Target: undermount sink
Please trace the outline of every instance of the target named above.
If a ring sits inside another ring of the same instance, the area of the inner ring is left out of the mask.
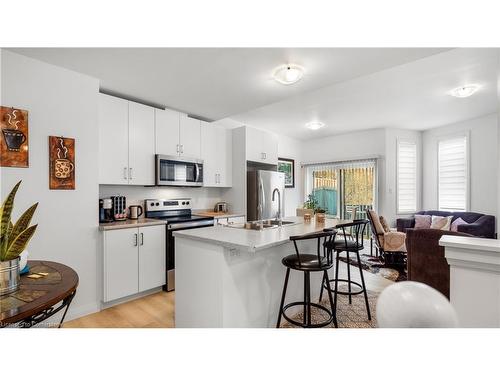
[[[279,225],[279,220],[266,220],[268,221],[264,221],[264,223],[270,225],[274,226]],[[296,222],[291,221],[287,221],[283,220],[282,223],[282,225],[286,225],[293,224]]]
[[[279,220],[266,220],[261,222],[259,221],[251,222],[247,222],[243,224],[233,224],[227,225],[230,227],[243,229],[256,230],[263,230],[267,229],[278,228],[279,226]],[[290,221],[282,221],[282,225],[284,226],[289,225],[296,224],[296,222]]]

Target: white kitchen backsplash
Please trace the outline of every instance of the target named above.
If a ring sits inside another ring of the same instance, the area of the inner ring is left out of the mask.
[[[222,200],[222,188],[201,188],[179,187],[153,187],[133,186],[111,185],[99,185],[99,198],[105,198],[116,195],[122,195],[126,197],[127,201],[127,206],[132,205],[143,205],[145,199],[163,199],[192,198],[192,209],[204,209],[213,208],[216,203]]]

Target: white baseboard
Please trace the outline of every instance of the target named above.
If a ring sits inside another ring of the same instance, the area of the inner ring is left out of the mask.
[[[100,309],[103,310],[114,306],[117,305],[131,301],[142,297],[162,291],[162,287],[159,287],[145,291],[129,296],[124,297],[119,299],[108,302],[102,302],[100,305]]]
[[[96,302],[94,303],[93,303],[82,306],[75,308],[70,307],[67,314],[65,318],[65,322],[79,318],[83,316],[97,312],[101,311],[100,304]]]

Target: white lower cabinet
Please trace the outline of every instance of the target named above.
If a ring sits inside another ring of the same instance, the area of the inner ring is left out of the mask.
[[[141,228],[139,235],[140,239],[139,260],[139,292],[151,289],[166,284],[166,242],[165,226],[151,226]]]
[[[166,237],[164,225],[103,231],[104,275],[104,290],[103,301],[107,302],[135,294],[139,292],[165,285],[166,264],[165,260],[166,250]]]

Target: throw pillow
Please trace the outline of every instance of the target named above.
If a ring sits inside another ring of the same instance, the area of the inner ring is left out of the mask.
[[[431,216],[429,215],[415,215],[415,224],[414,229],[430,229],[431,227]]]
[[[450,230],[451,222],[453,218],[453,216],[441,217],[443,216],[432,216],[431,230],[432,229],[436,229],[448,231]]]
[[[451,231],[458,232],[458,226],[464,224],[470,224],[466,222],[466,221],[459,217],[460,218],[458,218],[452,222],[451,227]]]
[[[380,216],[379,219],[385,233],[386,231],[386,233],[390,232],[390,228],[386,220],[383,216]]]

